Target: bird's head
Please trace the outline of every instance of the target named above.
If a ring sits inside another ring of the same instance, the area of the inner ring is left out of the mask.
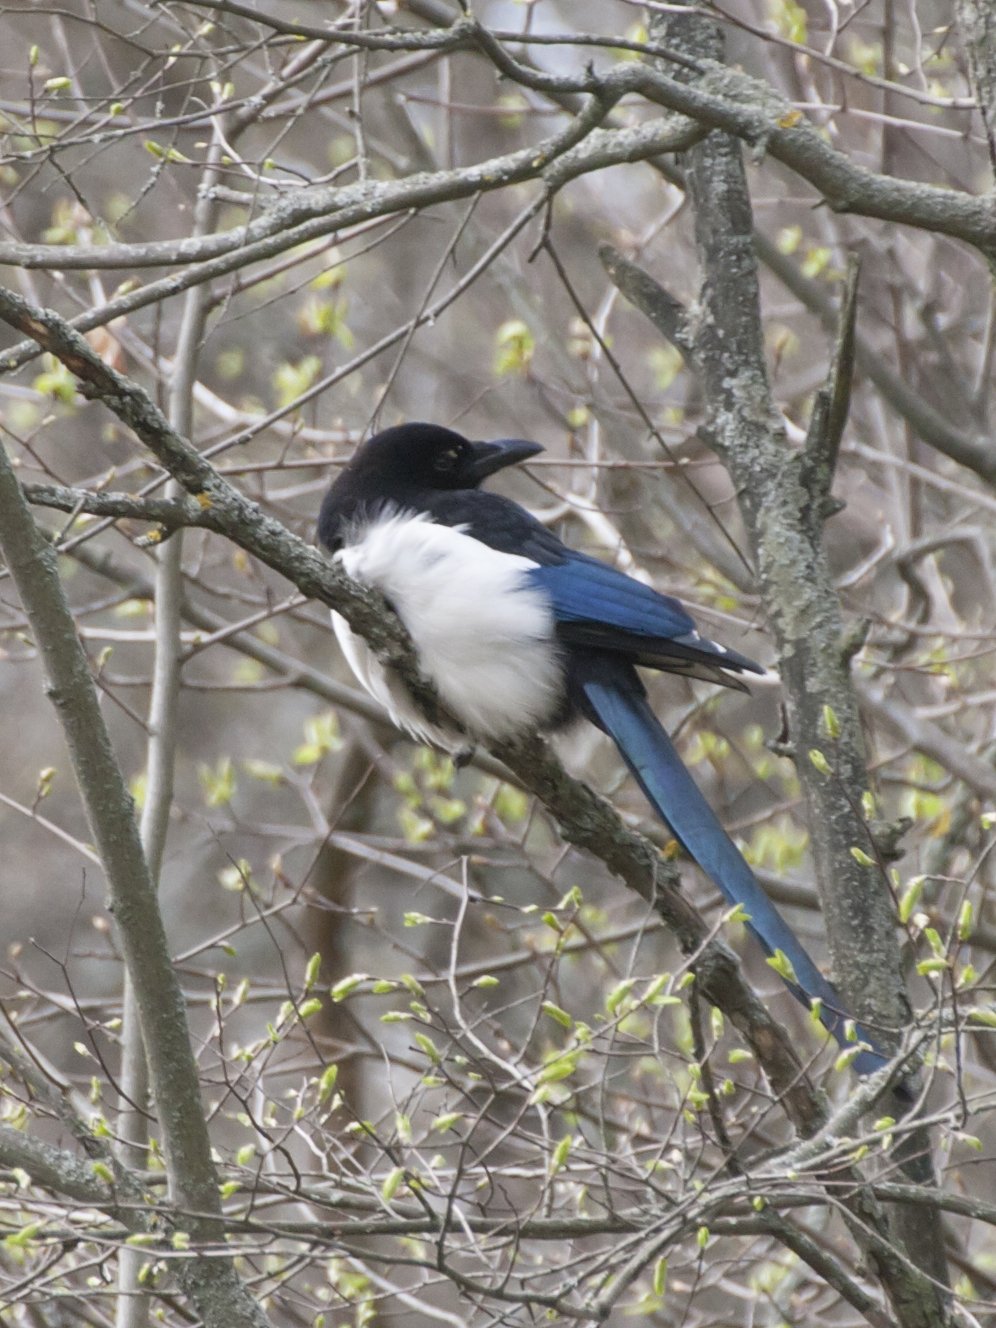
[[[520,439],[472,442],[453,430],[427,423],[408,423],[381,431],[359,447],[343,471],[337,484],[343,481],[351,488],[361,486],[371,495],[392,493],[398,490],[455,490],[476,488],[486,478],[501,469],[525,460],[543,450],[539,444]]]
[[[476,489],[486,478],[504,468],[525,460],[544,450],[539,444],[516,438],[472,442],[453,430],[427,423],[409,423],[386,429],[359,446],[326,495],[319,520],[319,538],[327,548],[336,548],[343,528],[360,513],[384,502],[422,509],[433,493]]]

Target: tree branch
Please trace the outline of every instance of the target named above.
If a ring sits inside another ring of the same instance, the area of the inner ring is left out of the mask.
[[[108,270],[170,266],[230,258],[228,265],[212,268],[213,275],[239,268],[365,220],[493,192],[512,184],[544,179],[552,172],[556,188],[582,174],[672,151],[681,151],[700,136],[701,128],[678,115],[619,130],[593,128],[628,89],[629,79],[616,78],[598,83],[584,111],[561,131],[529,147],[466,167],[408,175],[401,180],[369,181],[342,187],[316,186],[277,198],[260,218],[229,230],[189,240],[151,241],[139,244],[71,245],[0,243],[0,264],[43,270]],[[0,372],[11,367],[9,351],[0,358]]]
[[[62,589],[52,548],[35,524],[6,453],[0,447],[0,542],[42,658],[50,695],[61,722],[92,833],[101,855],[126,962],[135,986],[168,1165],[172,1202],[192,1214],[190,1234],[198,1242],[220,1239],[218,1189],[200,1100],[198,1074],[190,1047],[183,996],[174,971],[129,796],[105,726],[96,690]],[[228,1260],[202,1260],[192,1293],[206,1324],[221,1328],[237,1323],[262,1328],[267,1319],[246,1293]]]
[[[144,537],[143,544],[157,543],[176,530],[187,527],[216,529],[216,522],[212,513],[193,498],[183,495],[167,498],[161,498],[109,491],[102,492],[46,483],[27,483],[22,486],[27,500],[34,505],[74,514],[85,514],[121,520],[134,520],[159,526],[160,530]]]
[[[829,569],[819,539],[821,525],[808,520],[814,494],[805,487],[802,459],[789,451],[768,384],[750,200],[739,142],[725,134],[713,134],[690,151],[687,180],[694,208],[701,278],[694,354],[704,384],[711,434],[733,477],[758,571],[762,598],[778,643],[789,723],[834,967],[847,1002],[875,1025],[892,1027],[895,1040],[908,1015],[891,896],[882,871],[870,878],[850,851],[869,837],[861,812],[867,777],[858,706],[840,650],[842,627]],[[887,1245],[875,1243],[874,1260],[896,1311],[906,1326],[946,1323],[947,1313],[931,1279],[945,1280],[942,1240],[905,1210],[902,1232],[923,1273]],[[717,25],[689,7],[686,12],[658,18],[651,28],[712,69],[724,46]],[[846,374],[850,339],[845,318],[839,356]],[[845,403],[839,399],[828,407],[827,424]],[[915,1152],[928,1148],[922,1134],[913,1135]],[[824,753],[822,769],[808,759],[813,750]],[[896,1116],[909,1109],[908,1103],[894,1102]]]
[[[800,464],[800,482],[809,496],[808,516],[816,537],[823,521],[842,505],[832,503],[831,492],[840,447],[849,412],[855,355],[855,336],[859,264],[853,256],[849,262],[847,279],[842,298],[833,353],[825,384],[816,394]]]

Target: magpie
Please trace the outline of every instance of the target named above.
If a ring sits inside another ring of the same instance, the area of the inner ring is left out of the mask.
[[[747,690],[739,675],[765,671],[746,657],[700,635],[682,604],[601,561],[570,548],[516,502],[478,487],[493,473],[536,455],[543,447],[518,438],[471,442],[453,430],[427,423],[408,423],[381,431],[359,447],[327,492],[320,511],[317,537],[350,577],[381,592],[412,638],[422,670],[461,729],[431,722],[420,710],[397,674],[384,665],[338,613],[332,615],[337,640],[357,679],[401,727],[419,740],[452,752],[466,750],[468,742],[510,739],[525,732],[554,731],[582,716],[612,738],[624,762],[675,839],[709,876],[731,905],[742,905],[751,931],[770,957],[781,951],[792,969],[786,985],[807,1008],[818,999],[821,1021],[843,1047],[853,1047],[855,1034],[864,1044],[852,1063],[861,1075],[880,1069],[886,1059],[868,1034],[849,1020],[841,999],[763,891],[742,854],[726,834],[650,706],[637,666]]]

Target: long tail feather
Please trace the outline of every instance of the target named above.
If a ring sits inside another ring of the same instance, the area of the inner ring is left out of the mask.
[[[817,967],[765,893],[744,858],[721,825],[655,715],[634,672],[626,666],[624,678],[580,678],[590,718],[613,739],[633,776],[676,839],[714,882],[731,905],[741,905],[750,918],[747,925],[770,957],[780,950],[790,962],[797,981],[786,983],[807,1010],[815,997],[821,1001],[821,1021],[843,1047],[853,1046],[844,1028],[849,1017],[839,994]],[[857,1027],[857,1037],[874,1049],[860,1052],[853,1064],[859,1074],[867,1074],[881,1068],[886,1058],[866,1031]],[[621,672],[615,662],[607,668],[610,675]]]

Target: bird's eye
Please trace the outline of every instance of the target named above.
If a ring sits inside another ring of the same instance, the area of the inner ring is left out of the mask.
[[[436,459],[434,464],[436,470],[442,473],[451,473],[457,466],[460,459],[460,454],[458,450],[452,448],[439,454]]]

